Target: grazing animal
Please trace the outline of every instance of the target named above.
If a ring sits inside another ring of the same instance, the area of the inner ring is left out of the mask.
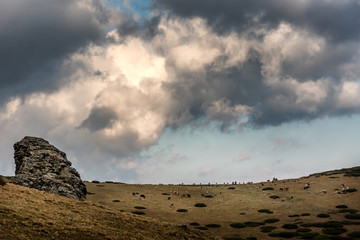
[[[191,195],[187,193],[187,197],[190,198],[191,196]]]
[[[285,189],[283,188],[278,189],[281,191],[282,191]]]
[[[171,197],[168,197],[168,200],[171,200]]]
[[[308,183],[306,183],[304,187],[304,189],[306,189],[310,188],[310,184]]]
[[[284,190],[287,191],[290,189],[288,187],[284,187]]]
[[[145,195],[141,194],[140,197],[145,199],[146,198]]]
[[[170,206],[170,207],[174,207],[174,206],[173,202]]]

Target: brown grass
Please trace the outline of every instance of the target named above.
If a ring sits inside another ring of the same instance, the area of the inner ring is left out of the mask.
[[[122,213],[118,211],[99,204],[88,201],[82,202],[24,187],[11,184],[7,184],[0,187],[0,239],[14,240],[31,239],[76,239],[80,240],[85,239],[171,239],[211,239],[206,234],[198,230],[179,227],[172,224],[164,223],[158,220],[146,217],[138,216],[128,213]]]
[[[360,191],[344,194],[336,194],[334,189],[340,189],[342,184],[351,188],[360,189],[359,177],[345,177],[341,174],[336,174],[337,179],[321,174],[298,179],[282,180],[274,182],[265,182],[263,187],[260,182],[255,184],[236,185],[236,189],[228,189],[229,186],[220,186],[166,185],[106,184],[101,189],[92,183],[86,183],[89,191],[97,194],[87,196],[89,200],[96,203],[101,202],[112,209],[121,209],[131,213],[134,206],[139,205],[146,207],[146,216],[152,217],[159,220],[179,224],[186,224],[191,228],[190,223],[196,222],[203,226],[210,224],[220,224],[220,228],[210,228],[204,231],[220,238],[235,236],[239,236],[244,239],[248,237],[257,237],[257,239],[275,239],[260,231],[261,227],[232,228],[230,223],[262,222],[269,218],[276,218],[281,221],[270,224],[280,229],[284,224],[311,223],[330,221],[339,221],[350,220],[345,218],[346,213],[339,213],[336,205],[346,205],[353,209],[360,209]],[[348,232],[356,231],[360,225],[346,225]],[[140,200],[139,195],[133,196],[131,192],[138,192],[146,195],[146,199]],[[259,209],[270,209],[273,214],[259,213]],[[320,213],[330,214],[330,218],[317,218]],[[208,206],[201,208],[193,206],[197,203],[203,203]],[[176,209],[188,209],[187,213],[179,214]],[[322,228],[313,228],[312,231],[322,234]],[[181,197],[182,193],[190,193],[191,198]],[[305,183],[310,183],[310,189],[303,190]],[[266,187],[273,187],[273,191],[262,191]],[[275,199],[269,198],[273,193],[281,198]],[[120,203],[114,204],[111,199],[120,199]],[[206,198],[200,194],[215,196],[212,198]],[[289,187],[289,191],[279,191],[285,187]],[[170,199],[162,193],[170,193]],[[173,191],[179,192],[180,195],[173,195]],[[311,213],[311,215],[300,216],[304,213]],[[299,215],[299,217],[288,218],[290,216]],[[326,193],[320,192],[326,189]],[[175,205],[170,207],[171,203]]]

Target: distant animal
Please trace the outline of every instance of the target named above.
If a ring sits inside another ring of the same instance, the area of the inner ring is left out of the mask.
[[[174,207],[174,206],[173,202],[170,206],[170,207]]]
[[[289,187],[284,187],[284,190],[287,191],[289,190]]]
[[[308,183],[306,183],[304,187],[304,189],[306,189],[310,188],[310,184]]]
[[[187,194],[187,197],[190,198],[192,196],[189,194]]]
[[[132,195],[135,196],[137,194],[133,192]]]
[[[182,194],[181,197],[186,197],[186,195],[184,194]]]
[[[145,199],[146,198],[145,195],[141,194],[140,197]]]
[[[281,191],[282,191],[285,189],[283,188],[278,189]]]
[[[168,197],[168,200],[171,200],[171,197]]]

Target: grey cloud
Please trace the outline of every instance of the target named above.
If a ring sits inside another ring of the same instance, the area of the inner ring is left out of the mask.
[[[0,6],[0,64],[1,68],[0,75],[0,104],[13,95],[22,96],[28,93],[40,91],[50,91],[56,89],[59,85],[59,78],[53,75],[58,72],[68,55],[86,46],[91,42],[99,42],[104,38],[107,15],[106,10],[98,1],[94,1],[91,7],[95,10],[90,10],[85,7],[80,7],[81,1],[68,0],[64,1],[48,0],[37,0],[29,1],[21,0],[19,1],[1,1]]]
[[[81,123],[80,128],[86,128],[90,130],[91,131],[95,131],[100,130],[106,128],[111,128],[117,118],[117,114],[116,113],[113,109],[106,107],[97,107],[92,109],[87,119],[86,119]]]
[[[334,41],[343,41],[353,39],[359,39],[360,33],[357,29],[360,23],[360,6],[359,2],[355,0],[337,1],[328,1],[324,0],[314,1],[298,1],[298,2],[283,0],[257,1],[249,0],[240,1],[234,0],[229,0],[225,1],[219,0],[198,1],[186,0],[175,0],[171,1],[163,0],[154,0],[153,8],[169,11],[173,14],[185,18],[194,17],[198,16],[207,20],[209,25],[213,27],[218,33],[228,33],[233,30],[240,31],[257,24],[265,24],[271,27],[276,27],[281,21],[285,21],[295,25],[310,29],[325,36]]]

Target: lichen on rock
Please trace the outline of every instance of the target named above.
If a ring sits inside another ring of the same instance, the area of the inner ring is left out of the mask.
[[[9,181],[11,182],[20,185],[33,188],[44,191],[80,200],[85,200],[87,191],[85,185],[82,181],[79,173],[71,166],[71,162],[67,158],[65,153],[59,150],[47,141],[41,138],[25,136],[21,141],[14,144],[14,155],[16,167],[15,172],[15,176]]]

